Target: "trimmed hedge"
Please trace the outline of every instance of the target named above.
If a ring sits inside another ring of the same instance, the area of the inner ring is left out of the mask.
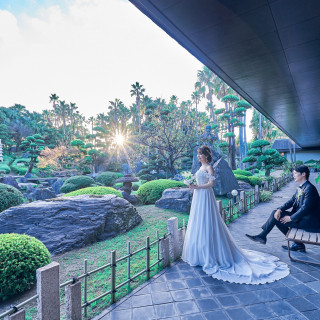
[[[13,234],[0,234],[0,277],[1,281],[0,292],[0,301],[3,301],[16,294],[23,292],[31,287],[36,282],[36,271],[37,269],[50,263],[51,259],[50,254],[44,244],[35,238],[27,235]]]
[[[95,181],[90,177],[86,176],[74,176],[67,179],[62,186],[60,190],[61,193],[67,193],[80,189],[92,186],[94,186]]]
[[[250,172],[245,170],[233,170],[233,173],[236,174],[246,176],[252,176],[254,175]]]
[[[139,177],[141,180],[151,181],[156,179],[157,178],[156,175],[146,174],[142,175]]]
[[[95,179],[99,182],[105,186],[113,186],[115,182],[118,178],[118,175],[116,173],[112,172],[103,172]]]
[[[104,195],[113,194],[117,196],[122,198],[123,197],[121,193],[117,190],[113,188],[109,187],[100,186],[98,187],[89,187],[81,189],[65,194],[64,196],[68,197],[72,196],[85,195]]]
[[[243,181],[250,184],[249,177],[244,175],[236,174],[234,174],[235,178],[238,180]]]
[[[156,180],[147,182],[140,186],[136,194],[138,195],[141,201],[145,204],[153,204],[158,200],[160,199],[164,190],[170,188],[177,187],[181,187],[185,186],[183,182],[173,180],[165,179],[158,179],[160,180]]]
[[[19,175],[25,175],[27,171],[29,163],[31,159],[29,158],[18,158],[13,162],[11,166],[11,170]],[[33,166],[32,173],[37,174],[39,174],[39,169]]]
[[[258,177],[253,176],[249,176],[248,178],[251,185],[256,186],[254,185],[259,185],[259,187],[262,183],[262,179]]]
[[[19,205],[23,203],[24,199],[22,194],[19,190],[12,186],[5,184],[0,183],[0,212],[1,212],[11,207]]]

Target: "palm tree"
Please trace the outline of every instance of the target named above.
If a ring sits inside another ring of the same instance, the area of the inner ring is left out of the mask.
[[[195,117],[196,121],[196,133],[198,139],[198,128],[199,130],[198,125],[198,103],[199,103],[201,99],[201,95],[200,95],[199,91],[194,91],[191,96],[192,102],[195,103],[196,109]]]
[[[132,89],[130,90],[131,96],[135,96],[136,98],[136,104],[138,111],[138,120],[139,134],[140,132],[141,121],[140,118],[141,112],[140,107],[140,103],[141,99],[144,95],[145,90],[143,87],[143,85],[140,85],[137,81],[136,83],[131,85]]]

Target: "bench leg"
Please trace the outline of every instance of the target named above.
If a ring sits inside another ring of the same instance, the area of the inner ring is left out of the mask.
[[[309,264],[313,265],[320,266],[320,263],[313,262],[300,259],[293,258],[291,255],[290,246],[290,242],[288,239],[288,253],[290,260],[296,262],[300,262]]]

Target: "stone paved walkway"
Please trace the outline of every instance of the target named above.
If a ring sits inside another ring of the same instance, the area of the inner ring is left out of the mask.
[[[136,289],[131,293],[99,315],[93,320],[168,319],[181,320],[202,319],[225,320],[273,319],[292,320],[312,319],[320,320],[320,267],[313,266],[300,263],[290,262],[287,252],[281,248],[281,244],[286,244],[284,237],[276,228],[269,234],[267,245],[251,242],[244,233],[256,234],[260,231],[260,227],[273,209],[281,205],[291,197],[296,188],[295,182],[291,182],[280,191],[276,192],[270,202],[260,204],[249,212],[231,224],[229,228],[239,247],[261,251],[273,254],[290,265],[291,274],[285,278],[270,284],[258,285],[245,285],[226,283],[208,276],[198,267],[191,267],[186,263],[179,261]],[[316,258],[320,260],[320,247],[307,246],[307,253],[296,253],[306,259]],[[314,183],[315,173],[310,180]]]

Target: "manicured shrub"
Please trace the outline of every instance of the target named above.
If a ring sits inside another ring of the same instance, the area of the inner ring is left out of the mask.
[[[116,172],[111,172],[113,173],[118,176],[116,177],[119,178],[120,178],[124,176],[122,173]]]
[[[135,191],[137,191],[139,188],[140,187],[139,184],[135,183],[132,185],[132,190]]]
[[[10,167],[6,164],[0,164],[0,171],[7,174],[8,173],[10,173]]]
[[[250,183],[249,178],[249,177],[244,175],[234,174],[235,178],[238,180],[243,181],[247,183]]]
[[[137,173],[138,178],[139,177],[146,174],[150,174],[150,170],[146,168],[142,169]]]
[[[154,203],[161,198],[163,191],[166,189],[174,187],[181,187],[185,186],[183,182],[176,181],[174,180],[164,179],[160,179],[158,180],[150,181],[140,186],[137,192],[137,194],[141,200],[144,204],[152,204]]]
[[[270,201],[272,197],[272,193],[271,191],[261,190],[259,194],[260,203],[261,202],[265,202]]]
[[[258,185],[260,186],[262,183],[262,179],[258,177],[253,176],[249,176],[248,178],[251,185],[253,186]]]
[[[245,170],[233,170],[234,175],[235,174],[247,176],[251,176],[254,175],[250,172]]]
[[[9,297],[22,292],[30,288],[36,280],[36,269],[37,269],[50,263],[50,254],[44,244],[35,238],[27,235],[13,234],[0,234],[0,277],[1,281],[0,290],[0,300],[4,301]]]
[[[259,173],[259,170],[258,169],[254,169],[255,174],[256,173]]]
[[[6,155],[4,155],[3,158],[3,163],[9,166],[11,165],[14,160],[14,158],[10,156]]]
[[[142,180],[151,181],[156,179],[157,177],[155,175],[147,174],[143,174],[145,175],[141,175],[139,178]]]
[[[122,188],[123,187],[123,183],[119,182],[121,183],[116,183],[112,186],[115,188]]]
[[[5,184],[0,183],[0,212],[1,212],[11,207],[19,205],[23,203],[24,199],[22,194],[19,190],[12,186]]]
[[[85,176],[74,176],[67,179],[62,186],[60,190],[61,193],[67,193],[80,189],[88,187],[93,186],[95,182],[94,181],[91,177]]]
[[[109,187],[100,186],[98,187],[89,187],[81,189],[65,194],[66,197],[82,195],[103,195],[114,194],[117,196],[122,198],[122,194],[117,190],[113,188]]]
[[[105,186],[113,186],[114,183],[118,178],[117,174],[113,172],[103,172],[97,177],[97,181],[101,183]]]

